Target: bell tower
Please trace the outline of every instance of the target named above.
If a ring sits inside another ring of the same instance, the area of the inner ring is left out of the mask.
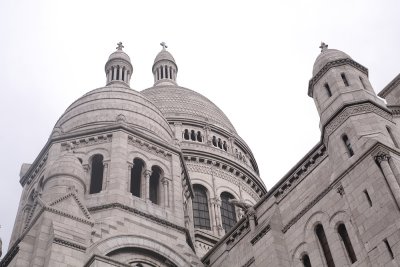
[[[395,142],[394,138],[397,138],[391,112],[387,108],[384,102],[378,98],[368,78],[368,69],[357,62],[344,52],[334,49],[328,49],[328,45],[321,43],[321,52],[318,56],[314,64],[313,71],[313,76],[309,82],[308,95],[313,98],[320,117],[320,126],[322,139],[332,160],[334,170],[339,170],[346,167],[359,155],[374,143],[379,142],[391,145]]]
[[[162,49],[155,58],[152,70],[154,77],[154,85],[177,85],[176,80],[178,69],[177,65],[172,55],[165,49],[168,47],[165,42],[160,43]]]

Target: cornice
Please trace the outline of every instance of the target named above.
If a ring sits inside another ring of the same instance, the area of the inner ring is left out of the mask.
[[[357,69],[363,73],[368,76],[368,69],[360,64],[349,58],[344,58],[346,59],[340,59],[328,62],[316,75],[310,79],[308,89],[308,95],[313,98],[313,90],[314,86],[325,73],[330,69],[334,67],[345,65],[349,65]]]
[[[59,238],[55,237],[53,240],[53,243],[63,246],[71,248],[79,251],[84,252],[86,251],[86,247],[76,243],[72,242]]]
[[[88,209],[89,212],[93,212],[100,211],[108,209],[115,209],[117,208],[142,217],[158,223],[165,226],[175,229],[184,233],[186,233],[186,229],[184,227],[180,226],[179,226],[168,221],[157,217],[126,205],[125,205],[118,203],[112,203],[108,204],[90,207]]]
[[[332,134],[342,123],[346,121],[349,117],[361,114],[366,113],[372,112],[380,116],[385,119],[393,122],[392,115],[389,110],[372,102],[368,101],[364,101],[362,102],[348,103],[339,108],[337,112],[331,116],[331,118],[327,121],[323,127],[323,134],[322,139],[324,140]]]
[[[387,98],[385,97],[396,87],[400,84],[400,74],[398,74],[392,81],[381,90],[382,91],[378,93],[378,97],[379,96],[383,98]]]
[[[142,139],[129,135],[128,138],[128,144],[139,148],[144,149],[158,156],[161,155],[166,158],[171,158],[172,155],[171,152],[161,148],[160,146],[155,145],[150,142],[147,142]]]
[[[81,148],[89,146],[112,142],[112,135],[113,134],[109,133],[108,134],[96,135],[92,136],[88,136],[84,138],[75,139],[73,140],[69,140],[67,144],[67,142],[61,143],[61,151],[65,151],[70,148],[68,143],[72,144],[72,148]]]

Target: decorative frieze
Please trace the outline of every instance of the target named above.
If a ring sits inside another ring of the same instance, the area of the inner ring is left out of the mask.
[[[366,103],[362,103],[346,107],[327,124],[324,129],[324,138],[326,138],[330,135],[345,121],[351,116],[359,115],[360,114],[373,112],[387,120],[392,121],[392,115],[388,112],[377,106],[371,103],[367,102]]]
[[[63,142],[61,145],[61,151],[65,151],[72,147],[73,148],[80,148],[95,145],[106,143],[108,143],[112,141],[112,134],[104,134],[102,135],[94,136],[77,139],[73,140],[69,140],[68,142]]]
[[[326,148],[324,145],[321,145],[315,152],[302,162],[302,163],[280,186],[275,192],[274,196],[279,200],[286,196],[291,190],[293,188],[303,179],[318,166],[320,162],[321,162],[327,157]]]
[[[239,240],[239,239],[250,231],[249,223],[248,219],[246,219],[234,230],[226,240],[226,244],[229,245],[233,245],[234,242]]]
[[[26,179],[28,185],[34,180],[39,173],[41,173],[42,170],[48,158],[48,153],[46,153],[36,166],[30,173],[29,171],[29,176],[26,177],[28,177],[27,180]]]
[[[270,231],[270,226],[268,223],[268,225],[262,228],[262,230],[261,230],[252,238],[251,243],[253,245],[254,245],[264,236]]]
[[[172,155],[170,152],[155,145],[138,138],[133,136],[128,136],[128,144],[131,145],[132,145],[150,152],[151,153],[152,153],[159,156],[161,155],[165,157],[165,158],[169,158],[173,156]]]
[[[55,237],[53,240],[53,243],[63,246],[71,248],[79,251],[84,252],[86,251],[86,247],[83,246],[76,243],[72,242],[59,238]]]

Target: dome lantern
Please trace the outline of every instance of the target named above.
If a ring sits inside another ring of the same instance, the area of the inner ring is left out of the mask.
[[[155,58],[152,70],[154,77],[154,85],[163,85],[168,84],[177,85],[176,81],[177,73],[178,69],[175,61],[172,55],[165,49],[168,47],[165,42],[160,43],[162,49]]]
[[[117,50],[110,55],[108,60],[105,66],[105,70],[107,79],[106,86],[117,83],[121,85],[129,86],[132,73],[133,69],[129,56],[122,50],[124,47],[120,41],[116,48]]]

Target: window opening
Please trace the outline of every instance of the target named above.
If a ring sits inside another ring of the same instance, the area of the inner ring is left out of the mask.
[[[343,134],[342,139],[346,147],[350,157],[352,157],[354,155],[354,151],[353,150],[350,142],[347,136],[348,135],[344,135]]]
[[[332,95],[330,88],[327,82],[326,84],[325,82],[324,86],[328,95],[328,97],[331,97]]]
[[[213,146],[217,147],[217,140],[215,136],[213,136],[212,142]]]
[[[220,138],[218,138],[218,147],[222,149],[222,142]]]
[[[135,158],[133,162],[133,166],[131,170],[131,178],[130,191],[132,194],[133,195],[137,197],[141,197],[141,190],[142,178],[145,164],[144,163],[141,159]]]
[[[341,238],[346,250],[348,256],[352,264],[353,263],[357,261],[356,255],[352,246],[351,241],[348,235],[348,233],[344,224],[340,224],[338,227],[338,232]]]
[[[385,239],[383,240],[391,257],[393,259],[394,259],[394,255],[389,243],[387,239]]]
[[[225,140],[223,143],[223,148],[226,152],[227,150],[227,144]]]
[[[223,192],[220,197],[221,197],[221,211],[222,225],[226,233],[227,232],[236,224],[236,217],[235,208],[233,204],[229,203],[229,200],[234,198],[230,193],[224,192]]]
[[[163,67],[162,65],[160,68],[161,79],[163,79],[164,78]]]
[[[98,193],[102,190],[103,176],[104,169],[103,162],[103,156],[99,154],[95,154],[92,159],[91,170],[91,178],[90,189],[89,193],[91,194]]]
[[[392,141],[396,148],[399,148],[397,141],[394,136],[391,130],[391,127],[390,129],[387,125],[386,128],[392,140]]]
[[[341,75],[343,82],[347,88],[349,85],[348,81],[344,73],[341,73]]]
[[[196,135],[194,130],[191,130],[191,139],[192,141],[196,141]]]
[[[335,265],[333,259],[328,243],[323,227],[321,224],[319,224],[315,227],[315,231],[322,249],[328,267],[334,267]]]
[[[151,202],[155,204],[159,204],[159,182],[161,177],[162,169],[157,166],[152,166],[151,171],[152,169],[152,173],[150,177],[150,188],[149,197]]]
[[[199,228],[210,230],[211,229],[210,224],[210,218],[208,206],[208,200],[206,190],[203,186],[199,185],[195,185],[193,186],[194,194],[193,205],[193,209],[194,227]]]
[[[200,131],[198,131],[197,134],[197,140],[198,142],[202,142],[202,136]]]
[[[305,267],[312,267],[310,259],[308,255],[309,254],[305,254],[303,255],[301,260],[304,266]]]
[[[117,66],[117,75],[116,80],[117,80],[121,79],[119,78],[120,74],[120,68],[121,67]]]
[[[372,207],[372,201],[367,190],[365,190],[363,191],[365,195],[370,207]]]
[[[185,140],[189,140],[189,133],[188,129],[185,129],[184,132],[184,138]]]
[[[165,78],[168,78],[168,66],[164,66],[165,76]]]
[[[363,78],[360,76],[359,77],[360,81],[362,85],[363,89],[367,89],[366,88]]]
[[[125,81],[125,67],[123,67],[122,70],[122,80]]]

